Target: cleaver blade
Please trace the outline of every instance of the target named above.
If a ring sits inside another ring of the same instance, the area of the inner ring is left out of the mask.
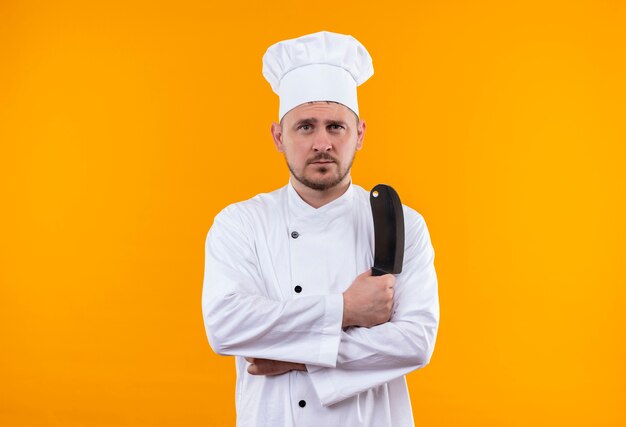
[[[404,252],[405,236],[404,219],[402,205],[399,197],[397,193],[391,186],[383,184],[378,184],[370,191],[370,202],[373,216],[375,241],[374,266],[372,268],[372,276],[380,276],[386,274],[398,274],[402,271]]]

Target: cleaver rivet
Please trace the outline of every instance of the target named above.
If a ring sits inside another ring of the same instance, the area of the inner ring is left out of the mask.
[[[373,197],[376,198],[377,198],[379,194],[378,191],[373,191],[372,194]]]

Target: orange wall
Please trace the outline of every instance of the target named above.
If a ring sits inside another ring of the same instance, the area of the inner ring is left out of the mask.
[[[436,251],[442,313],[440,333],[432,365],[409,376],[416,421],[421,426],[626,426],[625,193],[626,5],[620,1],[417,1],[372,3],[324,1],[297,3],[178,1],[1,1],[0,12],[0,426],[201,426],[234,424],[234,361],[213,355],[204,335],[200,305],[204,238],[215,214],[228,204],[286,184],[287,171],[270,138],[269,127],[277,114],[277,99],[261,75],[261,57],[270,43],[323,29],[355,35],[373,55],[376,74],[360,90],[360,109],[369,126],[364,147],[354,164],[353,179],[367,189],[380,181],[394,185],[404,201],[426,216]]]

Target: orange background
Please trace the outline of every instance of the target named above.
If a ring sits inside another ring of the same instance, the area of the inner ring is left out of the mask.
[[[364,146],[354,163],[353,180],[367,189],[381,181],[395,186],[404,202],[425,215],[435,247],[442,311],[440,333],[431,366],[408,376],[416,421],[420,426],[626,426],[625,192],[626,4],[620,1],[434,1],[365,3],[354,1],[285,2],[129,1],[0,1],[0,426],[234,426],[234,362],[212,354],[203,330],[200,301],[203,272],[203,242],[215,214],[226,205],[284,185],[288,176],[282,157],[274,150],[268,127],[277,115],[278,101],[261,74],[261,56],[276,41],[324,29],[351,34],[364,43],[374,58],[375,74],[359,91],[361,114],[369,125]]]

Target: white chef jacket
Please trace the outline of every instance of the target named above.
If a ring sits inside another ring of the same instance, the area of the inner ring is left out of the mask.
[[[217,354],[235,356],[237,376],[236,391],[237,426],[273,427],[290,426],[342,426],[402,427],[414,425],[405,374],[426,365],[432,355],[438,326],[439,312],[436,275],[433,263],[434,254],[427,228],[422,216],[409,207],[403,206],[405,222],[405,250],[403,270],[397,277],[392,318],[389,322],[369,328],[353,327],[342,331],[343,293],[360,273],[373,266],[374,234],[369,192],[353,184],[337,199],[317,209],[306,204],[290,183],[281,189],[227,207],[217,215],[206,239],[205,273],[202,300],[204,320],[209,343]],[[247,373],[248,364],[243,357],[272,359],[306,364],[308,372],[293,371],[277,376],[254,376]]]

